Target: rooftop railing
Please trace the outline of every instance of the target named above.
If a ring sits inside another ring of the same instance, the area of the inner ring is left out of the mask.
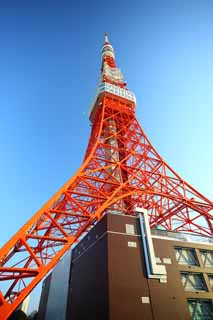
[[[198,235],[186,233],[173,232],[169,231],[156,229],[152,229],[151,232],[152,235],[155,236],[165,237],[170,238],[175,240],[191,242],[205,243],[209,244],[213,244],[213,237],[205,237]]]

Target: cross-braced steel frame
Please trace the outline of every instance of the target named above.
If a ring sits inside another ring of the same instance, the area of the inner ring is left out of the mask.
[[[5,320],[56,263],[59,259],[74,243],[78,242],[91,227],[107,212],[122,213],[133,216],[135,207],[142,207],[148,210],[150,224],[152,228],[160,226],[166,230],[180,232],[186,232],[206,236],[212,236],[213,203],[197,191],[180,177],[160,156],[149,141],[139,124],[135,116],[135,103],[106,92],[99,95],[91,116],[93,126],[84,162],[78,171],[1,249],[0,256],[0,280],[4,290],[0,296],[0,320]]]
[[[67,250],[80,240],[107,212],[135,215],[135,207],[147,208],[151,229],[159,226],[165,230],[177,232],[186,232],[209,237],[213,235],[213,202],[209,200],[182,179],[162,158],[153,147],[140,126],[135,116],[135,104],[132,100],[104,91],[98,95],[90,117],[92,124],[92,130],[84,161],[79,170],[0,250],[0,282],[1,286],[0,297],[0,320],[5,320],[20,304],[31,291],[54,266]],[[107,34],[102,51],[102,82],[108,83],[124,89],[126,85],[116,68],[113,49],[109,42]]]

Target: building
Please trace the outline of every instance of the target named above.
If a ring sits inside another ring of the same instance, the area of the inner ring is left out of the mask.
[[[39,307],[39,319],[43,319],[66,320],[66,310],[68,295],[69,285],[69,281],[71,265],[71,251],[68,251],[63,258],[46,278],[43,283]]]
[[[30,300],[30,295],[28,295],[22,303],[19,308],[21,310],[26,314],[27,314],[28,309]]]
[[[39,319],[45,319],[45,315],[47,307],[48,296],[50,287],[51,277],[51,272],[44,280],[42,284],[42,289],[40,298],[39,309]]]
[[[46,307],[46,315],[54,310],[55,306],[53,302],[49,302],[54,291],[54,300],[61,306],[66,306],[66,316],[53,317],[60,320],[91,320],[163,320],[213,319],[213,307],[212,303],[213,295],[213,244],[210,239],[155,229],[151,231],[143,218],[141,223],[138,217],[107,213],[72,251],[69,275],[63,272],[63,277],[69,280],[69,288],[68,295],[64,296],[64,289],[49,291]],[[52,319],[47,316],[40,320],[47,320]],[[60,286],[59,281],[56,286]]]
[[[198,244],[194,239],[188,249],[185,233],[198,235],[204,239],[212,239],[213,231],[213,203],[180,177],[165,161],[151,144],[136,118],[136,98],[134,93],[128,89],[122,73],[116,64],[114,50],[106,34],[101,51],[102,61],[99,81],[95,98],[89,113],[91,124],[91,134],[83,163],[79,169],[52,197],[0,250],[1,272],[1,280],[5,285],[5,293],[0,292],[0,320],[5,320],[21,303],[31,291],[47,274],[52,273],[44,288],[43,297],[47,297],[46,302],[41,300],[41,314],[47,319],[123,319],[182,319],[205,319],[212,318],[211,268],[206,267],[205,261],[212,261],[211,243]],[[149,228],[159,233],[153,236]],[[65,252],[69,252],[68,256],[61,260]],[[194,258],[197,264],[188,263]],[[188,262],[182,265],[184,259]]]
[[[78,241],[72,246],[72,250],[66,260],[66,273],[59,262],[48,281],[44,316],[41,320],[82,320],[182,320],[213,319],[213,249],[211,219],[209,213],[213,207],[212,202],[205,198],[175,173],[165,162],[155,150],[138,124],[135,115],[136,98],[133,92],[127,90],[122,74],[115,64],[114,50],[105,34],[105,41],[101,51],[102,55],[101,75],[96,96],[90,110],[89,117],[92,124],[92,131],[85,158],[86,171],[83,170],[77,181],[77,187],[73,184],[73,195],[67,199],[67,215],[77,212],[80,220],[72,224],[72,236],[78,230],[84,230],[84,223],[89,226],[86,232],[79,233]],[[88,223],[88,212],[91,216]],[[62,211],[57,210],[57,215]],[[92,156],[88,161],[88,155]]]

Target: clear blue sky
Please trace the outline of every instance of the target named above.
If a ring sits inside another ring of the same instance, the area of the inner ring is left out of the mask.
[[[115,50],[117,63],[123,72],[129,89],[135,92],[137,99],[137,116],[146,133],[165,160],[186,180],[211,199],[213,199],[213,160],[213,136],[212,132],[213,108],[213,1],[206,0],[116,1],[51,0],[21,1],[0,1],[0,37],[1,41],[0,60],[0,144],[1,148],[0,167],[1,226],[0,245],[7,241],[76,170],[80,165],[89,139],[90,129],[87,113],[91,102],[94,96],[100,68],[100,52],[104,32],[108,32]]]

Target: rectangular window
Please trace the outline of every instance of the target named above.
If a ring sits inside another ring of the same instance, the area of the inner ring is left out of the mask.
[[[187,265],[198,266],[198,259],[197,261],[195,250],[190,248],[186,248],[176,247],[175,250],[176,259],[178,263],[178,264]]]
[[[213,292],[213,274],[210,274],[208,275],[210,286]]]
[[[126,232],[127,234],[131,234],[134,235],[135,234],[134,225],[130,224],[126,224]]]
[[[203,275],[199,273],[183,272],[181,272],[181,278],[183,286],[185,291],[207,291],[207,288],[204,279]]]
[[[201,258],[204,266],[207,267],[213,267],[213,251],[204,250],[200,250]]]
[[[172,262],[171,258],[163,258],[163,263],[166,264],[172,264]]]
[[[188,301],[188,305],[190,313],[192,320],[208,320],[213,319],[213,308],[211,300],[192,299],[189,299]]]
[[[132,247],[136,248],[137,247],[137,243],[135,242],[128,242],[128,247]]]
[[[162,263],[161,260],[161,258],[159,257],[155,257],[157,265],[158,263]]]

